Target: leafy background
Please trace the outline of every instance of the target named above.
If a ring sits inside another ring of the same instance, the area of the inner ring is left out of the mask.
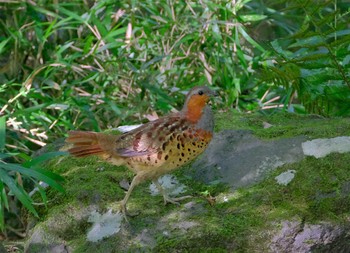
[[[0,211],[0,226],[4,237],[21,236],[24,226],[23,222],[5,223],[5,219],[16,218],[21,221],[20,203],[35,215],[34,201],[28,193],[34,186],[38,188],[44,204],[47,200],[44,189],[38,182],[42,180],[57,189],[63,191],[59,183],[63,178],[39,168],[42,161],[63,153],[52,153],[43,157],[31,158],[35,151],[61,137],[70,129],[93,130],[98,131],[124,124],[138,123],[167,113],[181,107],[184,96],[182,92],[195,85],[209,85],[220,91],[222,100],[215,103],[215,110],[237,110],[243,112],[270,114],[282,111],[318,114],[326,117],[350,115],[350,27],[349,18],[350,4],[346,1],[289,0],[184,1],[138,1],[134,0],[72,1],[41,0],[37,1],[13,1],[0,4]]]

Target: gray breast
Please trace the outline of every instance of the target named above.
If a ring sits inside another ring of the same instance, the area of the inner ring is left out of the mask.
[[[198,122],[197,124],[197,128],[203,129],[207,131],[213,132],[214,126],[214,120],[212,111],[210,107],[209,106],[205,106],[203,110],[203,112],[202,116]]]

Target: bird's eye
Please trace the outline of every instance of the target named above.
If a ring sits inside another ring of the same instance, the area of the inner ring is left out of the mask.
[[[201,89],[198,93],[199,95],[203,95],[204,94],[202,90]]]

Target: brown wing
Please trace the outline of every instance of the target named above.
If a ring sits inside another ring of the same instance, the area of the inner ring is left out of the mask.
[[[173,137],[177,134],[189,128],[189,123],[179,115],[175,114],[170,116],[159,119],[145,124],[140,127],[129,132],[123,134],[119,137],[117,141],[116,150],[119,155],[124,157],[128,157],[148,155],[152,154],[157,153],[163,149],[163,145],[171,138],[175,138]]]

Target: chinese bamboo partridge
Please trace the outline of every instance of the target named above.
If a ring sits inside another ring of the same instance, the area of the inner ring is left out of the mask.
[[[211,109],[207,104],[211,96],[217,94],[205,86],[199,86],[191,89],[187,96],[183,109],[179,112],[166,116],[145,124],[129,132],[119,135],[113,135],[93,132],[77,131],[71,131],[66,141],[75,145],[68,151],[74,156],[79,157],[83,157],[91,155],[97,155],[109,162],[116,165],[125,165],[136,174],[124,198],[121,203],[122,212],[126,216],[126,204],[134,187],[145,180],[152,180],[162,194],[165,202],[175,203],[180,200],[187,197],[177,198],[170,198],[162,188],[157,179],[162,175],[178,168],[195,158],[205,150],[212,138],[213,129],[214,123]]]

